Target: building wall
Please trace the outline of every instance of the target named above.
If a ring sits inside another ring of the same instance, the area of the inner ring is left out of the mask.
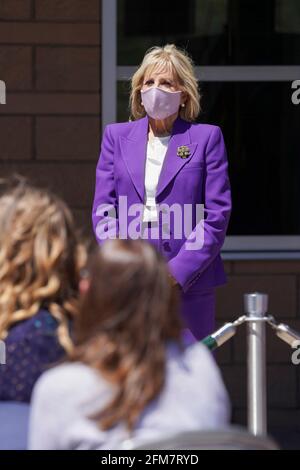
[[[84,226],[86,232],[90,232],[90,210],[94,184],[95,164],[99,155],[100,119],[100,13],[98,0],[89,0],[88,4],[83,0],[0,0],[0,79],[6,81],[7,91],[7,105],[0,105],[0,154],[1,176],[10,174],[14,171],[26,175],[33,181],[53,189],[70,204],[79,223]]]
[[[90,214],[94,187],[95,167],[99,152],[100,122],[100,16],[98,0],[89,0],[87,9],[85,0],[0,0],[0,77],[7,85],[7,105],[0,105],[0,153],[1,177],[15,171],[28,176],[35,182],[53,189],[65,199],[73,209],[76,219],[87,233],[92,234]],[[219,325],[236,318],[243,313],[243,293],[257,290],[268,293],[270,297],[270,311],[276,318],[300,330],[300,262],[272,261],[235,261],[226,263],[229,284],[218,289],[217,300],[217,317]],[[268,355],[268,393],[270,429],[276,433],[280,429],[297,436],[300,413],[299,386],[299,367],[292,365],[290,360],[291,350],[268,329],[267,343]],[[246,344],[245,327],[240,327],[235,338],[221,348],[217,354],[232,401],[234,422],[245,423],[246,411]]]

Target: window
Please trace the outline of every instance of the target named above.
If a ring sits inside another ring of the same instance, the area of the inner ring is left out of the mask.
[[[159,0],[152,0],[148,2],[143,2],[139,0],[117,0],[117,49],[118,65],[138,65],[147,49],[152,46],[173,42],[189,51],[197,65],[286,65],[299,64],[300,48],[300,0],[186,0],[183,7],[182,0],[173,0],[172,3]]]
[[[115,120],[128,120],[129,79],[149,47],[173,42],[190,53],[196,65],[196,72],[202,92],[202,113],[198,121],[219,124],[223,130],[228,152],[233,201],[233,210],[224,251],[233,252],[237,251],[239,255],[247,257],[249,252],[258,251],[262,257],[272,251],[271,256],[289,256],[288,252],[300,251],[300,185],[300,105],[293,104],[291,83],[300,78],[300,2],[296,0],[191,0],[186,0],[182,9],[182,1],[164,2],[159,1],[143,2],[136,0],[102,0],[103,4],[115,4],[114,28],[108,30],[109,37],[103,37],[104,43],[109,44],[114,36],[116,78],[110,84],[110,89],[103,90],[103,94],[115,93],[116,101]]]

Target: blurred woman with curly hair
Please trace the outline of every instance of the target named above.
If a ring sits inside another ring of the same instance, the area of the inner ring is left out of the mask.
[[[78,288],[80,271],[86,261],[86,249],[75,228],[73,218],[70,211],[64,202],[52,193],[29,185],[25,179],[17,177],[2,182],[2,193],[0,199],[0,339],[4,340],[6,349],[6,364],[0,366],[0,400],[29,401],[34,383],[43,371],[72,350],[72,341],[70,335],[70,325],[78,310]]]

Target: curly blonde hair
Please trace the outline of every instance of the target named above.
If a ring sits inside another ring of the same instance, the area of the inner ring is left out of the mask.
[[[69,319],[77,315],[78,309],[78,290],[80,271],[85,266],[87,255],[86,246],[75,228],[72,215],[66,204],[59,198],[49,191],[32,186],[23,178],[17,175],[8,180],[1,180],[2,192],[0,199],[0,339],[5,339],[10,328],[16,323],[33,317],[40,308],[46,308],[58,322],[57,334],[59,342],[66,352],[70,352],[73,346],[69,333]]]
[[[131,82],[130,104],[131,118],[133,120],[140,119],[146,115],[145,110],[141,103],[141,96],[140,92],[143,85],[143,80],[146,74],[151,74],[153,70],[162,70],[166,69],[176,77],[179,83],[179,87],[187,96],[185,107],[180,107],[180,117],[187,121],[194,121],[200,113],[201,109],[200,103],[201,97],[198,87],[198,83],[195,74],[193,61],[188,55],[186,51],[177,47],[173,44],[168,44],[162,47],[154,46],[147,50],[142,62],[137,70],[132,77]]]

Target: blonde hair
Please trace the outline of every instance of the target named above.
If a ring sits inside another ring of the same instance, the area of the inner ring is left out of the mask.
[[[10,179],[0,181],[5,189],[0,198],[0,339],[5,339],[11,326],[17,322],[31,318],[37,313],[40,308],[46,308],[58,322],[57,336],[61,346],[68,352],[72,351],[73,346],[69,333],[69,319],[77,315],[79,306],[78,289],[80,271],[85,265],[87,256],[85,244],[79,241],[79,233],[75,229],[72,214],[64,202],[49,191],[30,186],[24,178],[18,176]]]
[[[147,50],[142,62],[137,70],[132,77],[131,82],[130,104],[131,118],[135,120],[144,117],[146,113],[144,108],[141,104],[141,100],[140,91],[143,85],[143,80],[146,74],[151,72],[155,69],[166,69],[172,72],[174,76],[178,79],[180,89],[187,93],[187,99],[184,107],[180,107],[180,117],[187,121],[195,121],[201,110],[200,101],[201,97],[194,71],[194,65],[192,60],[184,50],[178,48],[173,44],[168,44],[162,47],[155,46]]]

